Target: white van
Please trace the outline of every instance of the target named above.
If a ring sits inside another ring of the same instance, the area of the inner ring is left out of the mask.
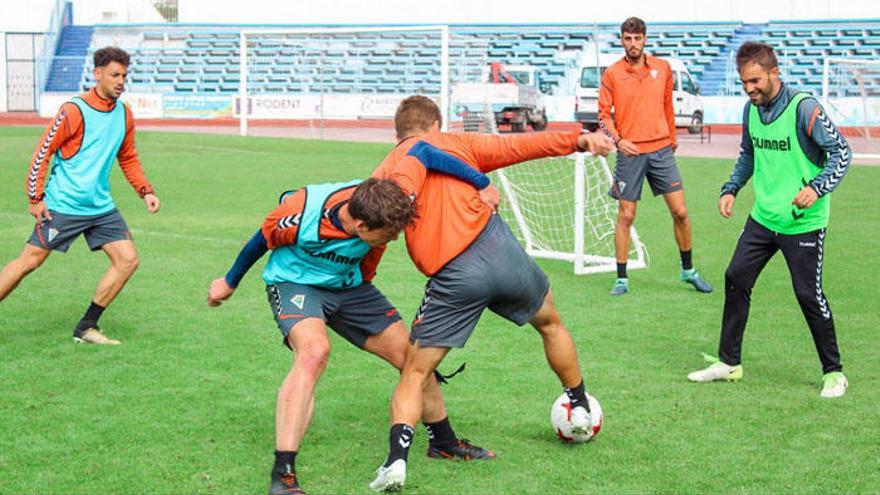
[[[606,68],[621,59],[622,55],[601,54],[598,58],[598,68],[594,57],[586,56],[586,62],[581,64],[579,68],[580,77],[575,93],[576,97],[575,108],[575,120],[591,131],[598,127],[598,94],[602,76]],[[689,72],[685,64],[681,60],[672,58],[662,58],[669,63],[672,71],[674,84],[673,99],[676,127],[687,127],[690,133],[699,133],[703,120],[704,111],[702,102],[699,96],[699,88],[694,78]]]

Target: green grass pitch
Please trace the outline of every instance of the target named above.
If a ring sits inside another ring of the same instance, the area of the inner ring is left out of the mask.
[[[543,261],[561,312],[578,345],[588,390],[599,398],[606,413],[604,429],[594,443],[572,447],[556,440],[549,424],[549,408],[561,389],[545,362],[538,335],[486,313],[466,349],[453,351],[441,368],[448,372],[464,361],[468,370],[444,387],[452,423],[460,435],[497,451],[499,459],[490,463],[454,463],[425,458],[426,435],[420,426],[411,454],[406,493],[871,493],[880,488],[880,418],[880,355],[877,344],[879,286],[876,236],[880,231],[880,210],[876,205],[880,168],[854,167],[835,194],[827,244],[825,285],[836,321],[843,360],[852,388],[840,401],[819,400],[820,368],[809,333],[795,300],[781,255],[770,262],[754,290],[752,312],[744,344],[745,379],[741,383],[697,385],[686,382],[685,374],[703,364],[699,352],[715,352],[723,300],[723,273],[751,203],[751,188],[740,196],[734,219],[724,220],[716,213],[717,192],[733,161],[681,158],[694,234],[695,262],[717,291],[701,296],[678,281],[678,256],[667,211],[659,198],[641,204],[636,225],[652,256],[649,269],[631,272],[631,294],[618,299],[607,296],[614,274],[574,277],[569,264]],[[75,346],[70,330],[84,311],[107,261],[78,241],[67,255],[55,254],[0,305],[0,493],[264,493],[272,460],[275,394],[292,358],[280,342],[256,267],[226,306],[210,309],[205,303],[208,281],[222,275],[283,190],[306,184],[365,177],[392,146],[386,145],[142,132],[138,144],[145,169],[164,204],[160,213],[150,217],[117,168],[112,177],[114,195],[132,230],[142,259],[139,271],[102,318],[102,327],[125,344],[117,348]],[[299,477],[308,493],[364,493],[387,448],[388,405],[397,372],[333,335],[330,364],[317,389],[316,413],[298,459]],[[32,228],[23,190],[26,167],[41,129],[0,128],[0,263],[18,255]],[[421,297],[424,280],[407,259],[403,243],[396,242],[381,265],[377,283],[409,320]]]

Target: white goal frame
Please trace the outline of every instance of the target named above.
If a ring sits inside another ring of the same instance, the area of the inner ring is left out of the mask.
[[[831,118],[839,126],[846,124],[835,119],[835,113],[839,113],[832,101],[831,88],[831,64],[844,65],[850,65],[871,66],[876,68],[877,74],[880,75],[880,60],[841,58],[830,57],[824,59],[823,67],[822,86],[822,103]],[[865,153],[853,152],[853,159],[880,160],[880,153]],[[876,136],[871,135],[870,125],[866,121],[862,127],[863,136],[869,140],[875,138],[880,142],[880,135]],[[867,105],[867,96],[862,91],[862,115],[867,119],[869,112]]]
[[[513,214],[517,226],[522,236],[526,251],[532,257],[573,262],[575,275],[611,272],[616,271],[616,258],[613,253],[606,256],[585,253],[585,237],[587,233],[585,219],[587,207],[585,195],[586,181],[586,171],[585,160],[594,157],[588,153],[578,153],[571,154],[574,170],[573,190],[574,204],[573,244],[570,251],[540,249],[536,247],[535,234],[530,229],[526,220],[527,213],[523,212],[510,181],[502,168],[496,171],[505,197]],[[630,258],[627,265],[627,269],[641,269],[647,267],[647,252],[634,226],[630,228],[631,240]],[[608,187],[612,184],[613,176],[604,157],[595,157],[600,162]]]
[[[441,110],[443,130],[447,130],[446,126],[449,120],[449,25],[424,25],[422,26],[400,26],[348,28],[299,28],[264,30],[255,29],[251,30],[241,30],[239,38],[239,59],[240,67],[239,98],[239,131],[241,136],[248,135],[248,118],[246,107],[248,100],[248,37],[252,36],[327,34],[342,34],[394,32],[435,31],[440,34],[440,84],[439,105]]]

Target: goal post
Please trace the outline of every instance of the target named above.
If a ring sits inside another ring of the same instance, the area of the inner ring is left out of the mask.
[[[617,213],[617,203],[607,193],[612,181],[612,174],[604,157],[593,156],[587,153],[575,153],[569,156],[534,160],[495,171],[497,181],[504,195],[499,211],[509,222],[514,233],[524,246],[528,254],[534,257],[572,262],[575,275],[616,271],[614,235]],[[638,269],[647,267],[647,252],[636,230],[632,227],[628,269]]]
[[[254,122],[261,119],[294,119],[322,123],[326,120],[390,119],[399,101],[412,94],[422,94],[435,100],[440,106],[444,131],[449,120],[450,63],[457,55],[454,38],[451,48],[449,27],[445,25],[418,26],[317,28],[297,28],[266,30],[241,30],[239,38],[239,75],[238,96],[234,110],[239,120],[240,134],[246,136]]]
[[[880,160],[880,61],[872,59],[831,58],[824,59],[822,82],[822,103],[833,122],[838,126],[852,131],[848,139],[853,150],[853,159]]]

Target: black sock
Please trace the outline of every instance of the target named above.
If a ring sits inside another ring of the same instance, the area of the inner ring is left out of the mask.
[[[687,251],[680,251],[681,262],[683,270],[689,270],[693,268],[692,259],[692,249]]]
[[[572,388],[564,387],[564,390],[568,397],[572,407],[582,406],[588,411],[590,410],[588,401],[586,397],[583,379],[578,386]]]
[[[81,332],[90,328],[97,328],[97,323],[105,308],[93,302],[91,302],[90,306],[74,330]]]
[[[440,448],[447,448],[457,445],[458,440],[453,430],[447,416],[440,421],[432,423],[425,423],[424,425],[428,433],[430,445]]]
[[[627,278],[627,263],[625,262],[623,263],[617,263],[617,278]]]
[[[408,454],[414,435],[414,428],[408,424],[398,423],[391,426],[389,442],[390,445],[389,453],[384,466],[388,467],[394,462],[399,459],[407,460]]]
[[[275,457],[275,461],[273,469],[273,473],[283,474],[289,472],[295,473],[295,463],[297,452],[295,451],[276,451],[274,453]]]

